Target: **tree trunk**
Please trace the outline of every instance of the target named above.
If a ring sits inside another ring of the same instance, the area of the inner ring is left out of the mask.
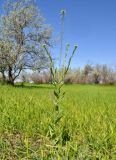
[[[8,74],[8,84],[9,84],[14,86],[14,80],[12,74],[12,67],[9,67]]]
[[[6,77],[4,71],[0,72],[2,73],[2,78],[3,82],[6,82]]]

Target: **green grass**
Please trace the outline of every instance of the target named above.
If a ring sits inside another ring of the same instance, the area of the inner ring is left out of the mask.
[[[73,160],[77,159],[82,160],[108,160],[110,159],[115,160],[116,158],[116,94],[116,86],[106,86],[84,85],[68,85],[63,88],[66,90],[66,95],[62,104],[61,108],[63,113],[63,117],[61,118],[60,123],[56,125],[55,130],[51,130],[50,127],[51,121],[54,117],[54,107],[52,102],[53,94],[52,96],[53,87],[50,85],[27,85],[23,87],[16,86],[18,87],[4,86],[0,85],[0,160],[24,160],[28,159],[33,160]],[[63,136],[65,140],[67,135],[70,138],[63,144]],[[54,134],[55,138],[53,137],[51,138],[48,133]],[[58,143],[56,144],[56,139]]]

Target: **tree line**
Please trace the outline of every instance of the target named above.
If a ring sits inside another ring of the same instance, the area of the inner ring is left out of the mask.
[[[66,79],[65,82],[66,83],[72,83],[89,84],[116,84],[116,69],[113,67],[109,66],[105,64],[101,64],[101,65],[99,64],[95,65],[87,64],[81,69],[79,68],[75,70],[70,70],[69,74],[68,74]]]
[[[86,64],[83,68],[71,69],[70,68],[64,80],[65,84],[109,84],[111,85],[116,84],[116,71],[115,67],[112,67],[105,64],[100,65],[100,64],[93,65],[89,64]],[[36,72],[31,73],[23,72],[20,76],[20,82],[29,82],[37,84],[50,84],[52,81],[52,77],[49,71],[49,70],[38,72],[34,71]],[[61,72],[62,72],[62,70],[58,71]]]

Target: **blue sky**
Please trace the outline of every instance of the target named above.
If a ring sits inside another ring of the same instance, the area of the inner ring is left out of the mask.
[[[66,8],[67,14],[65,20],[65,33],[64,40],[65,38],[65,43],[70,43],[72,47],[73,45],[78,44],[79,47],[77,53],[74,58],[72,64],[74,67],[77,66],[82,66],[88,62],[93,63],[99,63],[116,64],[116,0],[62,0],[38,0],[38,5],[46,19],[46,22],[51,24],[53,26],[55,34],[59,33],[60,30],[59,25],[60,27],[59,18],[59,12],[62,8]]]
[[[54,34],[52,34],[56,36],[59,34],[60,30],[60,17],[59,13],[61,9],[66,9],[65,25],[64,44],[68,43],[72,46],[71,49],[76,44],[78,44],[78,50],[73,59],[72,66],[73,67],[81,66],[79,67],[81,67],[88,62],[91,63],[102,63],[111,65],[112,64],[116,64],[116,0],[37,0],[38,6],[46,20],[46,23],[51,24],[54,30],[53,29]],[[57,47],[54,47],[54,52],[58,52],[58,51]],[[0,2],[2,3],[4,1],[3,0]]]

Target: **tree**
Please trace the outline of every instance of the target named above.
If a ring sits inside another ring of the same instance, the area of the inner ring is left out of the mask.
[[[95,84],[99,84],[100,83],[101,69],[101,65],[97,64],[97,66],[96,64],[93,70],[93,81]]]
[[[90,81],[90,74],[92,73],[93,69],[91,64],[86,64],[83,70],[84,82],[85,83],[89,83]]]
[[[12,0],[10,0],[5,3],[5,14],[1,17],[0,26],[0,71],[2,74],[3,78],[9,82],[10,84],[14,84],[14,80],[19,76],[22,70],[29,69],[39,70],[48,66],[48,59],[46,55],[43,50],[42,45],[43,43],[50,47],[51,30],[51,27],[45,25],[44,20],[37,8],[35,3],[34,0],[17,0],[16,2]]]
[[[105,64],[104,64],[101,69],[101,79],[103,84],[107,84],[108,82],[109,69],[107,65]]]

